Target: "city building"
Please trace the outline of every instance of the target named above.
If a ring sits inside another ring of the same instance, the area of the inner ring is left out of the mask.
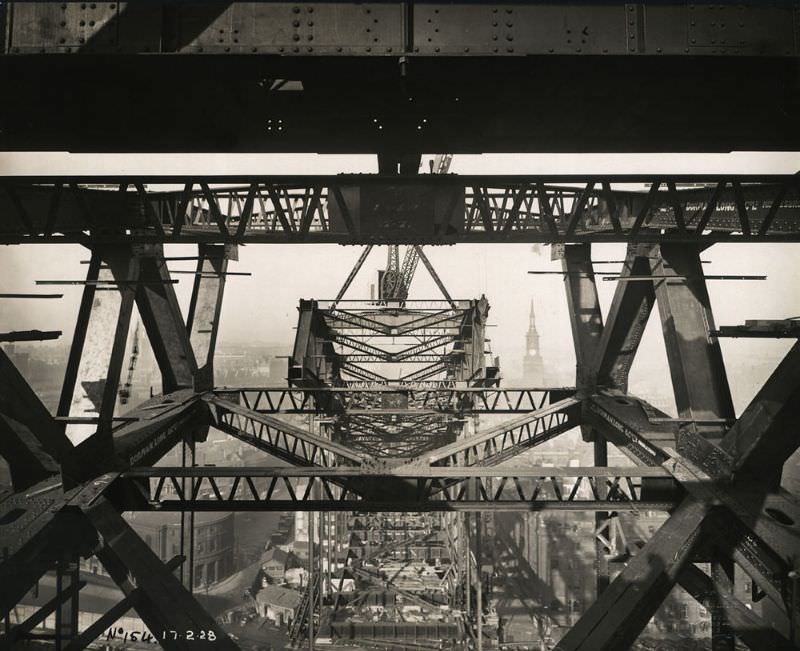
[[[280,548],[272,547],[263,553],[261,559],[261,566],[262,570],[268,579],[270,583],[282,583],[285,578],[286,571],[296,565],[294,555]]]
[[[234,513],[197,512],[195,516],[194,551],[194,571],[193,586],[196,590],[214,585],[232,575],[236,569],[234,561]],[[166,561],[181,553],[180,542],[181,538],[180,521],[171,514],[150,512],[138,512],[127,516],[128,521],[148,545],[162,560]]]
[[[265,618],[280,626],[288,625],[294,618],[300,604],[302,597],[301,593],[290,588],[273,585],[267,585],[260,590],[256,596],[257,611],[260,616]]]

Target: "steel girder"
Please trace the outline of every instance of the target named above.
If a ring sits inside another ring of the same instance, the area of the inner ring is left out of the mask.
[[[157,177],[3,178],[0,199],[0,243],[52,241],[84,242],[89,232],[93,243],[178,242],[221,243],[289,242],[392,243],[521,242],[696,242],[796,241],[800,240],[799,183],[794,176],[684,177],[641,176],[573,177],[479,177],[448,175],[399,176],[341,175],[334,177]],[[388,218],[385,205],[402,212],[404,219]],[[125,191],[91,189],[86,184],[105,184]],[[420,192],[427,203],[423,214],[415,209]],[[186,186],[183,191],[170,190],[176,183]]]
[[[320,413],[315,395],[329,393],[339,396],[345,413],[364,415],[371,413],[425,414],[433,412],[455,414],[526,413],[542,408],[548,404],[574,392],[574,388],[564,387],[553,388],[535,387],[524,388],[504,387],[469,387],[443,386],[439,388],[390,387],[377,385],[369,387],[323,387],[312,389],[292,387],[215,388],[215,395],[257,412],[268,414],[303,414]],[[386,394],[402,394],[406,399],[407,408],[382,407],[381,396]],[[365,408],[355,405],[369,405]]]
[[[375,152],[403,173],[423,150],[456,153],[542,151],[707,151],[797,150],[797,8],[793,3],[776,0],[720,6],[681,2],[637,3],[609,2],[585,4],[461,2],[309,2],[283,2],[130,3],[14,2],[0,6],[0,22],[6,27],[0,38],[0,84],[13,90],[0,110],[0,148],[28,151]],[[217,111],[181,112],[186,103],[216,105]],[[150,89],[131,102],[130,87]],[[128,129],[117,129],[117,116],[125,116]],[[336,128],[330,129],[330,115],[337,115]]]
[[[659,468],[506,468],[500,469],[455,467],[451,468],[410,466],[391,469],[340,466],[335,468],[221,468],[142,467],[119,473],[120,481],[148,479],[151,485],[149,500],[138,510],[186,511],[275,510],[394,511],[401,512],[498,510],[503,511],[534,511],[548,509],[577,510],[665,510],[675,506],[680,495],[666,470]],[[668,482],[672,489],[652,492],[650,483],[655,479]],[[189,484],[186,490],[181,489],[180,478],[188,478]],[[607,488],[605,498],[598,498],[601,484]]]
[[[46,53],[51,55],[76,52],[112,55],[140,53],[232,53],[252,56],[260,53],[304,57],[384,57],[388,53],[440,57],[444,55],[497,56],[548,54],[633,56],[645,54],[680,57],[690,54],[718,57],[732,52],[739,55],[788,57],[800,55],[792,34],[793,7],[781,2],[743,3],[740,13],[730,12],[730,20],[738,20],[746,6],[748,23],[726,34],[712,22],[715,14],[701,5],[688,7],[677,2],[635,7],[619,2],[562,8],[552,4],[507,4],[498,6],[488,2],[470,3],[387,2],[364,9],[360,3],[350,1],[324,5],[300,2],[217,2],[195,7],[160,3],[143,9],[132,5],[97,6],[92,12],[72,1],[59,8],[45,2],[11,2],[6,9],[10,27],[4,51],[9,54]],[[561,37],[565,26],[586,26],[581,41]],[[503,28],[497,28],[497,12],[514,19]],[[508,35],[501,48],[492,36]],[[301,25],[298,14],[315,19]]]

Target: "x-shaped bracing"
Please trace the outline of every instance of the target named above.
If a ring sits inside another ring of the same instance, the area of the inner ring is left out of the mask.
[[[630,244],[605,326],[601,316],[589,245],[567,245],[563,255],[566,286],[577,359],[577,391],[582,400],[584,438],[604,446],[607,440],[619,446],[637,465],[663,465],[686,491],[686,497],[662,527],[617,576],[559,643],[559,651],[616,649],[630,646],[677,581],[695,595],[707,595],[710,586],[720,607],[712,612],[715,620],[722,617],[753,648],[794,648],[786,638],[751,614],[744,618],[741,604],[715,580],[691,564],[699,553],[714,566],[732,557],[771,598],[788,611],[788,620],[793,622],[790,571],[798,568],[800,548],[800,503],[778,487],[783,464],[800,442],[791,424],[800,416],[800,344],[795,345],[738,420],[734,420],[732,401],[719,345],[708,333],[715,328],[700,258],[704,246]],[[679,419],[672,419],[645,402],[627,394],[628,375],[650,313],[657,303],[659,311]],[[626,282],[626,276],[658,276],[651,281]]]
[[[101,619],[109,624],[133,606],[165,649],[188,649],[191,643],[164,634],[169,631],[203,630],[215,638],[215,648],[236,649],[228,636],[172,573],[176,564],[164,564],[126,523],[108,497],[122,503],[146,499],[148,491],[134,484],[128,496],[106,491],[120,470],[155,462],[193,431],[196,440],[203,440],[211,419],[199,392],[213,388],[212,364],[228,259],[235,251],[229,247],[200,245],[188,322],[183,321],[161,245],[93,247],[56,420],[50,415],[4,353],[0,352],[0,442],[0,452],[9,461],[15,492],[0,501],[0,541],[5,552],[0,567],[3,598],[0,608],[6,614],[44,573],[61,559],[96,554],[124,593],[125,599]],[[137,306],[161,372],[164,393],[143,403],[120,419],[113,416],[133,305]],[[68,648],[81,648],[93,640],[86,634],[75,637]],[[56,609],[71,599],[60,594],[47,608]],[[95,418],[82,415],[92,410],[99,415]]]

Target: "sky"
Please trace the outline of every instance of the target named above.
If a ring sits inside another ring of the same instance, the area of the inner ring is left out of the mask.
[[[427,246],[426,252],[453,298],[477,298],[485,294],[491,303],[489,336],[494,354],[499,356],[507,378],[519,374],[531,300],[534,304],[544,359],[570,368],[574,361],[562,278],[558,276],[530,276],[527,270],[560,270],[560,263],[550,260],[550,248],[521,244],[483,245],[462,244],[451,246]],[[240,246],[238,259],[229,270],[250,272],[254,275],[228,278],[219,341],[285,344],[288,353],[293,337],[299,298],[333,299],[360,253],[362,247],[314,244]],[[377,171],[374,156],[262,155],[101,155],[54,153],[0,153],[0,175],[53,174],[187,174],[326,174]],[[800,170],[800,153],[738,153],[713,155],[455,155],[450,172],[463,174],[716,173],[794,173]],[[706,273],[767,274],[767,281],[708,281],[716,325],[735,325],[749,318],[784,318],[800,315],[800,270],[795,245],[756,244],[744,245],[716,245],[704,253]],[[85,277],[88,252],[79,245],[4,246],[0,255],[0,292],[36,292],[35,279],[80,279]],[[4,302],[0,323],[2,330],[63,329],[65,342],[71,340],[81,287],[63,287],[63,300]],[[729,339],[721,341],[727,365],[740,365],[755,357],[777,361],[788,348],[787,341]],[[641,354],[632,374],[632,384],[651,382],[656,369],[666,372],[663,342],[655,313],[647,328]],[[366,299],[386,259],[386,247],[375,248],[345,297]],[[411,289],[411,298],[434,298],[439,292],[420,264]],[[594,245],[594,258],[621,260],[626,248],[622,244]],[[191,290],[190,276],[178,276],[177,293],[185,315]],[[599,297],[606,313],[611,300],[615,283],[598,281]],[[194,255],[191,245],[167,245],[166,255]],[[734,396],[738,408],[752,396],[734,386]],[[193,263],[175,263],[172,269],[193,269]],[[617,271],[609,265],[602,270]]]

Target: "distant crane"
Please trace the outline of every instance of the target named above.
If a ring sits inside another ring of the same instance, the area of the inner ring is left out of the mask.
[[[399,245],[389,245],[386,270],[379,272],[379,285],[380,289],[379,300],[405,300],[408,296],[410,285],[413,279],[420,258],[421,246],[407,246],[401,266],[399,259]],[[430,163],[430,170],[432,174],[444,174],[448,173],[453,158],[453,154],[437,154]]]
[[[137,321],[134,331],[133,343],[128,368],[126,380],[120,387],[118,393],[121,406],[127,404],[130,398],[134,372],[139,354],[139,328],[141,324]]]

